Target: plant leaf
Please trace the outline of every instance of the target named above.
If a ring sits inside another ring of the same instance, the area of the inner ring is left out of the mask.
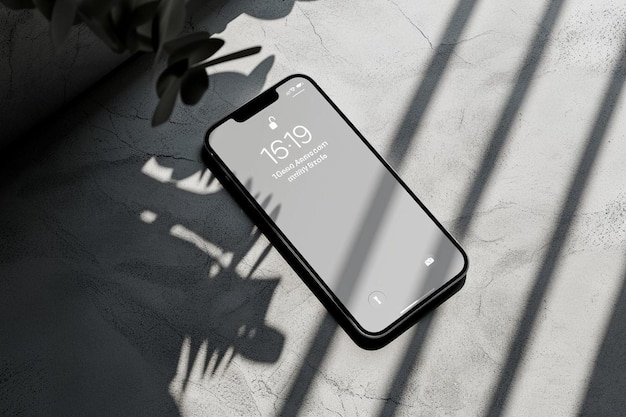
[[[14,10],[23,9],[30,9],[35,8],[35,4],[30,0],[2,0],[0,2],[6,6],[7,7]]]
[[[126,0],[82,0],[80,3],[80,10],[82,14],[90,19],[96,19],[100,18],[104,16],[110,12],[112,8],[127,5],[128,1]]]
[[[138,49],[146,51],[155,50],[151,43],[150,36],[154,33],[149,30],[148,24],[157,20],[157,10],[159,2],[157,1],[149,1],[140,5],[133,10],[130,17],[126,37],[130,41],[131,39],[136,50]]]
[[[210,39],[210,34],[204,31],[200,31],[182,35],[170,40],[163,45],[164,50],[169,54],[173,53],[177,50],[183,47],[196,42],[199,41]]]
[[[67,36],[71,28],[74,23],[79,4],[79,0],[57,0],[54,4],[50,24],[51,34],[53,43],[58,50]]]
[[[150,1],[139,6],[132,11],[131,20],[132,24],[137,28],[142,25],[154,19],[157,13],[158,1]]]
[[[160,0],[157,12],[158,16],[158,46],[156,60],[159,58],[163,44],[180,33],[184,29],[185,9],[185,0]]]
[[[207,59],[217,52],[224,44],[223,40],[216,38],[211,38],[207,32],[198,32],[182,36],[166,43],[163,49],[170,54],[168,61],[170,64],[187,58],[190,66]]]
[[[46,19],[50,20],[52,15],[52,12],[55,2],[54,0],[33,0],[33,3],[36,7],[46,18]]]
[[[225,56],[208,61],[203,61],[193,65],[194,68],[199,67],[203,67],[205,68],[214,65],[232,60],[241,58],[255,54],[261,51],[261,46],[250,48],[226,55]]]
[[[160,98],[164,93],[167,90],[174,80],[181,79],[187,70],[188,69],[186,59],[173,64],[166,68],[163,72],[159,77],[157,81],[157,93]]]
[[[174,83],[170,84],[161,97],[158,105],[154,113],[152,120],[152,126],[156,126],[161,124],[168,120],[172,112],[177,98],[180,85],[180,79],[176,78]]]
[[[108,14],[98,19],[83,19],[84,23],[102,40],[115,52],[120,53],[124,52],[126,48],[122,41],[118,37],[111,18]]]
[[[198,103],[208,88],[209,86],[209,79],[204,68],[194,68],[196,69],[191,69],[183,76],[182,80],[180,94],[181,92],[181,98],[184,104],[190,105],[194,105]]]
[[[122,1],[113,7],[108,14],[108,19],[115,34],[125,48],[132,52],[136,51],[137,44],[136,37],[128,36],[131,31],[131,10],[128,2]]]
[[[170,74],[166,75],[162,74],[159,78],[157,82],[157,95],[160,99],[168,89],[178,80],[180,80],[180,78]]]
[[[137,39],[138,45],[137,43],[138,50],[143,51],[152,51],[152,47],[151,38],[140,33],[137,34]]]
[[[159,19],[157,18],[152,19],[151,31],[152,49],[157,53],[154,59],[153,70],[156,65],[157,62],[159,57],[159,51],[160,51],[159,47],[160,43],[159,32]]]

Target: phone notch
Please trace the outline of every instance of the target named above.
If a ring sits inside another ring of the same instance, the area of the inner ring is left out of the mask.
[[[232,118],[238,123],[244,122],[252,117],[273,103],[278,100],[279,96],[278,92],[274,89],[265,92],[253,99],[237,110],[232,114]]]

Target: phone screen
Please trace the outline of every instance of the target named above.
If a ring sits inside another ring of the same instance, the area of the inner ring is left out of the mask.
[[[265,210],[285,237],[363,329],[371,334],[383,331],[441,287],[465,271],[465,258],[460,249],[392,173],[313,82],[307,78],[295,76],[274,87],[279,98],[246,120],[240,121],[229,118],[210,132],[208,139],[211,148],[248,192]]]

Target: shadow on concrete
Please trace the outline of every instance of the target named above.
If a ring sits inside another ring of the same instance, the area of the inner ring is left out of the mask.
[[[399,169],[403,163],[406,152],[415,136],[430,101],[438,85],[442,78],[448,63],[456,47],[456,42],[459,38],[477,0],[461,0],[450,19],[443,37],[448,43],[439,45],[435,51],[422,82],[414,95],[390,148],[390,154],[385,157],[394,168]],[[279,415],[296,415],[300,409],[325,357],[331,341],[337,329],[337,322],[332,319],[330,315],[326,314],[316,333],[314,340],[309,349],[287,396]],[[362,261],[363,255],[354,254],[350,258],[356,256]],[[384,195],[379,192],[374,194],[375,198]]]
[[[454,227],[455,232],[462,236],[466,234],[477,206],[489,180],[498,158],[508,139],[510,130],[517,116],[525,98],[546,47],[549,43],[553,27],[565,1],[561,0],[552,0],[547,6],[546,11],[531,43],[523,64],[518,73],[516,83],[502,112],[483,158],[478,172],[473,182],[472,188],[468,193],[462,207],[460,216]]]
[[[48,31],[48,23],[37,10],[11,10],[0,4],[0,50],[7,55],[7,64],[0,73],[3,77],[2,81],[6,88],[0,90],[5,117],[1,117],[3,133],[0,137],[0,148],[4,153],[9,145],[17,140],[27,140],[34,123],[39,124],[59,112],[64,112],[63,108],[98,83],[99,78],[126,60],[136,57],[125,54],[118,55],[111,51],[85,26],[76,26],[69,37],[71,41],[55,54],[50,52],[53,48]],[[315,1],[309,0],[262,1],[258,0],[192,0],[187,2],[188,16],[185,32],[191,32],[198,26],[213,34],[223,32],[231,21],[243,13],[264,20],[273,20],[285,17],[290,13],[297,1]],[[25,24],[29,24],[33,37],[17,40],[16,33],[26,32]],[[38,94],[23,94],[22,90],[30,88],[35,84]],[[250,46],[258,45],[264,39],[250,39]],[[82,67],[72,64],[78,58],[78,62],[83,62]],[[150,91],[155,91],[157,86],[153,83]]]
[[[626,271],[623,275],[622,285],[610,320],[607,327],[604,338],[597,355],[593,372],[588,383],[586,395],[581,405],[578,416],[592,416],[618,417],[623,415],[626,408],[626,398],[624,394],[624,387],[626,383],[626,360],[624,348],[626,344]]]
[[[316,0],[283,0],[279,2],[273,1],[245,0],[219,0],[215,1],[197,0],[191,0],[187,2],[187,8],[190,12],[189,23],[192,27],[207,20],[209,33],[222,33],[226,28],[228,23],[244,13],[253,17],[264,20],[276,20],[287,16],[292,10],[297,2],[312,2]]]
[[[531,42],[522,67],[518,73],[516,83],[498,120],[496,130],[490,140],[477,175],[474,180],[461,209],[459,219],[453,227],[453,233],[461,241],[465,238],[481,195],[485,189],[490,178],[497,159],[507,141],[509,132],[515,117],[518,113],[531,83],[550,36],[550,34],[560,10],[563,0],[554,0],[548,6],[538,30]],[[431,319],[415,333],[398,368],[387,397],[392,401],[387,401],[380,411],[380,416],[390,416],[395,415],[397,407],[406,389],[407,383],[413,371],[418,364],[419,355],[423,341],[433,320]]]
[[[499,120],[498,127],[490,142],[483,160],[479,174],[475,180],[461,211],[460,222],[455,226],[454,233],[461,241],[465,236],[480,196],[490,176],[495,161],[506,141],[513,117],[518,111],[537,67],[548,37],[544,30],[549,32],[558,13],[552,13],[553,9],[549,9],[543,20],[540,31],[536,36],[526,57],[524,66],[519,72],[517,82]],[[407,348],[387,396],[392,401],[387,401],[380,411],[380,415],[385,416],[394,415],[397,407],[405,391],[407,382],[412,372],[416,367],[423,340],[427,334],[433,317],[419,327]]]
[[[151,67],[150,57],[140,56],[123,65],[6,151],[0,160],[0,203],[3,207],[0,219],[0,354],[2,415],[179,415],[178,400],[170,395],[182,350],[187,346],[190,363],[196,364],[200,353],[204,373],[219,378],[220,372],[237,373],[228,363],[235,355],[266,364],[277,361],[284,346],[284,335],[264,320],[280,278],[251,279],[250,275],[268,253],[267,244],[227,194],[207,177],[205,193],[193,193],[179,187],[180,183],[206,171],[200,157],[202,137],[208,125],[227,113],[209,113],[205,124],[171,123],[159,129],[149,128],[150,106],[157,100],[144,73]],[[273,61],[271,56],[249,75],[224,72],[212,78],[216,89],[228,90],[234,106],[243,103],[261,90]],[[140,172],[150,157],[155,155],[161,166],[171,169],[171,177],[161,182]],[[240,403],[252,402],[251,394],[242,387]],[[186,388],[185,380],[177,393],[183,395]]]
[[[621,94],[626,76],[626,49],[618,61],[604,95],[594,123],[589,133],[587,143],[569,187],[565,201],[557,222],[541,267],[535,279],[524,309],[520,317],[521,321],[514,337],[510,343],[510,348],[498,381],[494,386],[495,390],[490,400],[487,416],[494,417],[502,414],[517,370],[526,350],[527,342],[532,331],[544,297],[548,289],[558,261],[569,233],[573,218],[583,197],[594,163],[605,138],[606,131],[616,105]]]

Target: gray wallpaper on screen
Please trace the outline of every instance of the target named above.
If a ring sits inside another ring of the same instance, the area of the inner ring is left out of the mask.
[[[460,273],[464,265],[463,257],[453,244],[380,162],[309,80],[297,76],[276,88],[279,99],[243,123],[229,119],[211,133],[209,140],[214,150],[259,203],[263,204],[268,212],[274,211],[276,224],[367,332],[379,332],[387,327],[412,305]]]

